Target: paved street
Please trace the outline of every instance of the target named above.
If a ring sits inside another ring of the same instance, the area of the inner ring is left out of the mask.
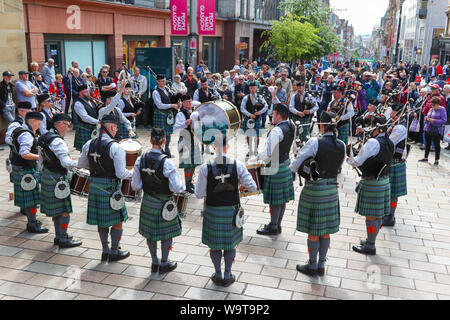
[[[145,239],[138,233],[140,203],[127,204],[130,219],[125,223],[121,246],[132,253],[131,257],[118,263],[100,263],[101,245],[96,228],[85,223],[87,200],[72,196],[74,209],[69,227],[69,233],[83,240],[83,245],[77,248],[60,250],[53,244],[54,230],[52,221],[39,213],[39,218],[50,230],[50,234],[32,235],[25,231],[26,219],[8,198],[13,188],[3,164],[8,150],[0,152],[1,173],[0,184],[0,299],[153,299],[228,299],[290,299],[294,300],[315,299],[450,299],[450,164],[448,151],[444,151],[439,169],[416,161],[423,157],[423,153],[415,146],[408,160],[408,196],[400,199],[397,211],[397,225],[393,228],[383,228],[377,240],[377,256],[369,257],[352,252],[351,246],[366,237],[364,219],[353,212],[356,200],[355,185],[357,180],[356,172],[345,164],[340,178],[341,222],[339,233],[333,235],[325,277],[314,281],[296,271],[296,265],[307,261],[306,235],[296,231],[296,214],[300,189],[296,181],[296,201],[288,204],[282,227],[284,232],[277,237],[256,236],[256,230],[269,220],[269,207],[263,203],[261,195],[243,199],[247,219],[244,231],[244,240],[237,248],[237,257],[232,269],[238,281],[229,288],[217,288],[208,277],[214,272],[207,247],[201,244],[201,216],[202,200],[190,199],[187,216],[183,221],[183,235],[175,238],[170,258],[178,262],[178,269],[164,276],[150,274],[151,261]],[[149,133],[141,130],[139,135],[147,151]],[[81,283],[73,283],[70,279],[81,273]],[[73,130],[66,139],[73,146]],[[244,153],[245,145],[239,145],[239,154]],[[178,139],[172,138],[172,151]],[[79,154],[71,148],[73,156]],[[435,160],[432,153],[430,161]]]

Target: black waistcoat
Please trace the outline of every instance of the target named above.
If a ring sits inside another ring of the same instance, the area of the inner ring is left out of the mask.
[[[143,185],[144,193],[152,195],[168,195],[172,194],[169,187],[169,179],[164,176],[163,171],[165,162],[168,156],[160,153],[153,152],[149,152],[141,157],[140,164],[140,172]],[[155,170],[155,173],[150,174],[149,172],[143,170],[146,169]]]
[[[300,97],[298,93],[295,96],[295,108],[298,112],[302,112],[306,110],[308,110],[312,108],[312,103],[308,94],[305,94],[305,96],[302,102],[300,102]]]
[[[43,110],[41,113],[43,113],[45,118],[46,118],[46,127],[47,131],[53,128],[54,127],[53,125],[53,121],[51,117],[49,116],[47,112]]]
[[[224,159],[222,164],[210,163],[208,164],[207,187],[206,205],[213,207],[235,206],[239,204],[240,200],[238,185],[237,165],[235,161],[227,160]],[[216,175],[220,176],[223,175],[230,175],[230,177],[224,179],[224,183],[220,180],[215,179]]]
[[[79,98],[78,100],[84,107],[88,115],[93,118],[96,119],[98,118],[98,114],[94,107],[92,106],[83,99]],[[74,116],[75,114],[78,118],[80,123],[81,122],[84,123],[80,117],[74,111]],[[90,123],[89,125],[91,125]]]
[[[260,111],[264,108],[264,106],[261,100],[263,99],[260,95],[256,94],[255,97],[255,105],[253,105],[251,100],[251,96],[250,93],[247,97],[246,109],[249,113],[253,114]]]
[[[26,168],[37,168],[37,160],[26,160],[19,154],[20,148],[18,141],[19,136],[28,131],[32,136],[34,140],[30,152],[34,154],[38,154],[38,147],[37,140],[34,133],[30,128],[26,129],[22,127],[18,127],[13,131],[11,136],[13,148],[11,150],[11,155],[10,160],[12,165],[18,166]]]
[[[340,169],[345,158],[345,145],[337,139],[335,135],[327,135],[322,138],[318,139],[318,150],[316,155],[315,160],[317,164],[317,170],[319,174],[319,179],[325,179],[336,178],[338,174],[338,170]]]
[[[389,170],[391,162],[393,158],[394,152],[394,144],[386,135],[381,137],[376,137],[376,139],[380,145],[380,150],[378,154],[367,159],[362,166],[360,166],[363,178],[370,177],[384,177],[388,175]]]
[[[110,157],[110,149],[112,144],[118,142],[111,139],[100,139],[99,138],[91,140],[88,153],[90,172],[91,177],[106,178],[116,178],[115,171],[114,161]],[[95,153],[101,156],[97,158],[96,162],[93,155]]]
[[[205,94],[203,90],[200,87],[198,95],[199,97],[199,101],[202,103],[210,102],[215,100],[211,90],[208,87],[207,90],[207,94]]]
[[[64,138],[58,134],[52,131],[50,131],[38,138],[38,145],[41,149],[41,153],[43,158],[43,166],[48,170],[55,173],[67,174],[67,170],[62,166],[60,161],[54,153],[49,147],[52,142],[57,138]]]
[[[283,121],[277,125],[282,131],[284,137],[282,141],[276,146],[273,152],[275,155],[278,151],[279,157],[279,162],[280,164],[284,162],[289,159],[289,155],[290,151],[294,138],[295,130],[295,126],[289,121]]]
[[[123,110],[121,111],[124,113],[134,113],[134,108],[129,101],[129,100],[126,99],[122,97],[123,98],[121,98],[125,105]]]
[[[156,87],[156,89],[158,92],[160,96],[161,100],[162,103],[165,104],[171,104],[171,102],[170,97],[166,95],[162,89],[158,87]]]

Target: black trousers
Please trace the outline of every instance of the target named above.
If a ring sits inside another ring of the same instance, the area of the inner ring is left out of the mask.
[[[440,160],[440,153],[441,149],[440,145],[441,137],[440,135],[433,136],[431,135],[427,132],[425,132],[426,149],[425,150],[425,158],[428,158],[430,151],[432,143],[433,141],[435,148],[435,159],[436,161]]]

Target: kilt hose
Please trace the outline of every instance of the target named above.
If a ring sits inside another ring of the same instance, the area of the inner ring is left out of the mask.
[[[75,132],[74,146],[76,150],[81,151],[82,151],[82,148],[87,141],[91,140],[91,137],[92,133],[96,128],[96,126],[80,122],[77,126],[76,133]]]
[[[172,196],[157,195],[162,201],[159,200],[146,193],[144,194],[141,206],[139,222],[139,232],[143,237],[152,241],[158,241],[171,239],[182,234],[181,218],[178,215],[173,221],[167,221],[162,218],[162,211],[165,201],[172,199]]]
[[[233,250],[243,239],[243,228],[235,228],[234,221],[235,210],[233,206],[222,207],[212,207],[205,205],[203,213],[202,242],[204,244],[213,250]]]
[[[293,115],[292,118],[294,122],[295,122],[299,121],[302,126],[303,130],[302,134],[297,132],[297,136],[300,138],[301,142],[307,142],[308,140],[308,136],[310,132],[311,123],[312,119],[312,115],[308,115],[302,118],[296,115]]]
[[[179,140],[178,144],[179,158],[179,169],[194,169],[202,164],[202,155],[201,148],[200,144],[194,141],[193,146],[192,144],[188,150],[187,146],[183,142]]]
[[[266,175],[264,178],[264,183],[263,187],[264,195],[264,203],[272,205],[281,205],[289,202],[295,199],[294,189],[293,184],[293,177],[292,173],[289,167],[290,161],[289,159],[280,164],[277,173],[273,175]]]
[[[363,216],[377,218],[382,218],[390,214],[391,204],[391,195],[390,190],[389,177],[387,176],[378,180],[370,180],[362,179],[359,184],[357,190],[358,190],[357,201],[355,211],[356,212]]]
[[[337,129],[338,133],[338,134],[337,138],[345,143],[345,145],[348,145],[349,137],[350,124],[348,122],[347,124]]]
[[[44,168],[42,171],[40,178],[41,186],[41,198],[40,211],[48,217],[54,217],[59,216],[65,213],[72,213],[71,195],[64,199],[59,199],[55,197],[54,190],[56,185],[61,179],[61,178],[70,184],[70,181],[68,181],[67,176],[58,173],[54,173]]]
[[[172,109],[167,110],[169,111],[161,110],[155,107],[153,121],[154,123],[153,127],[158,128],[164,129],[166,134],[166,135],[170,135],[174,132],[173,131],[174,124],[171,125],[167,125],[167,118]],[[174,122],[175,124],[175,115],[174,117]]]
[[[125,204],[121,210],[113,210],[110,206],[110,198],[116,191],[120,190],[120,179],[101,178],[91,177],[89,179],[90,182],[88,199],[87,224],[92,225],[96,225],[102,228],[108,228],[128,220],[128,216]]]
[[[391,192],[391,198],[396,198],[407,195],[407,189],[406,166],[406,161],[398,162],[393,161],[390,168],[389,173],[389,177]]]
[[[297,221],[297,231],[309,234],[315,236],[323,236],[329,234],[333,234],[339,232],[340,218],[340,209],[337,179],[326,179],[318,181],[306,181],[305,187],[301,191],[298,208]]]
[[[249,129],[247,125],[249,118],[245,116],[243,116],[242,125],[241,127],[243,135],[249,137],[260,137],[261,135],[262,124],[262,120],[261,116],[259,116],[255,119],[255,125],[253,129]]]
[[[34,169],[18,167],[13,165],[13,171],[11,174],[14,185],[14,205],[22,209],[33,208],[37,208],[40,203],[40,195],[39,176],[38,172]],[[35,189],[30,191],[26,191],[22,189],[21,185],[22,177],[27,174],[32,174],[37,181],[37,185]]]

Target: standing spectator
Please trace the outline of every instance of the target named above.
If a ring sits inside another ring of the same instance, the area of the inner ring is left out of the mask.
[[[258,89],[259,89],[261,84],[260,84],[258,80],[255,79],[255,74],[251,73],[249,73],[248,77],[248,81],[247,79],[246,84],[249,85],[251,83],[255,83]]]
[[[422,79],[425,80],[425,83],[428,83],[429,80],[428,67],[424,64],[421,69],[420,74]]]
[[[75,60],[71,62],[72,68],[75,69],[79,69],[79,65],[78,61]]]
[[[82,85],[86,85],[87,84],[83,79],[80,74],[80,73],[79,69],[75,68],[73,69],[72,86],[72,95],[74,98],[74,99],[78,98],[78,94],[79,92],[78,88]]]
[[[450,61],[447,61],[446,65],[443,68],[444,73],[445,77],[446,80],[450,78]]]
[[[38,94],[39,95],[46,93],[48,93],[48,87],[42,80],[42,75],[37,71],[36,71],[32,73],[33,79],[32,83],[39,89]]]
[[[436,64],[434,61],[432,65],[428,70],[429,79],[430,78],[432,78],[437,76],[437,71]]]
[[[91,76],[91,80],[95,85],[97,82],[97,78],[94,74],[93,76],[93,71],[91,66],[87,66],[85,70],[86,74],[89,76]]]
[[[226,101],[232,102],[233,97],[233,93],[228,89],[228,84],[227,80],[223,79],[222,82],[221,87],[218,91],[218,92],[223,100],[228,100]]]
[[[439,74],[438,77],[437,81],[435,83],[439,85],[441,89],[443,89],[446,83],[444,79],[445,79],[445,78],[444,74]]]
[[[172,89],[174,90],[176,94],[181,93],[179,94],[184,95],[187,93],[187,89],[184,83],[182,82],[181,81],[181,77],[178,73],[174,78],[175,81],[174,82],[172,85]]]
[[[64,113],[68,114],[71,104],[74,103],[72,95],[72,88],[73,68],[69,66],[67,74],[63,77],[63,83],[65,92],[66,100],[66,104],[64,108]],[[76,125],[77,123],[77,118],[73,118],[73,124]]]
[[[241,106],[242,99],[248,94],[250,93],[249,88],[249,87],[245,82],[245,80],[244,75],[239,75],[239,82],[236,86],[235,84],[234,92],[234,96],[235,100],[234,101],[236,106]]]
[[[108,76],[108,69],[106,68],[102,68],[101,73],[101,77],[98,78],[97,82],[100,92],[101,97],[103,102],[106,100],[105,97],[105,92],[108,91],[113,91],[117,86],[114,82],[112,78]]]
[[[56,74],[54,83],[52,83],[49,89],[49,93],[54,101],[56,106],[60,105],[63,112],[65,112],[66,102],[66,97],[65,90],[63,82],[63,76],[60,74]]]
[[[425,128],[424,126],[426,146],[425,151],[425,155],[424,159],[418,161],[421,162],[428,162],[428,158],[430,151],[432,141],[435,147],[435,161],[434,165],[437,166],[439,165],[440,155],[440,142],[442,138],[444,130],[444,126],[447,121],[447,112],[444,107],[441,106],[441,99],[435,96],[430,100],[431,108],[425,118]]]
[[[30,73],[32,73],[38,71],[39,71],[39,66],[38,62],[34,61],[30,63]]]
[[[379,93],[381,89],[378,84],[375,80],[375,75],[368,72],[363,73],[363,79],[362,84],[366,92],[366,105],[368,105],[369,101],[374,100],[372,99],[377,99]]]
[[[8,121],[8,124],[14,121],[15,117],[15,107],[17,102],[17,98],[16,93],[14,87],[11,82],[11,78],[15,75],[8,71],[4,71],[3,74],[3,80],[0,84],[0,108],[2,116]]]
[[[185,73],[185,69],[183,63],[183,61],[181,60],[179,60],[177,65],[176,68],[176,73],[178,76],[179,74],[181,78],[183,78]]]
[[[281,104],[287,105],[288,101],[288,96],[287,92],[282,86],[282,79],[277,79],[275,83],[277,88],[276,91],[276,95],[278,99]]]
[[[446,126],[450,126],[450,85],[445,85],[444,88],[443,93],[446,99],[446,107],[447,119]],[[449,150],[450,150],[450,142],[449,145],[444,149]]]
[[[200,60],[198,65],[196,69],[197,77],[201,77],[203,73],[204,69],[204,62],[201,60]]]
[[[244,71],[248,69],[248,65],[249,63],[247,58],[243,58],[242,61],[242,63],[240,67],[240,74],[244,74]]]
[[[16,92],[18,101],[25,101],[29,102],[32,106],[32,109],[36,109],[37,105],[36,96],[38,92],[38,88],[33,85],[29,80],[29,72],[27,71],[20,71],[19,74],[19,80],[16,82],[15,87]]]
[[[49,59],[47,63],[45,63],[45,64],[42,71],[42,75],[44,83],[45,83],[49,88],[51,84],[55,82],[55,74],[54,61],[53,59]]]
[[[288,77],[288,73],[287,69],[283,69],[281,73],[281,87],[286,91],[287,95],[290,95],[292,92],[292,82]]]
[[[442,74],[444,74],[443,68],[440,62],[439,62],[436,67],[436,76],[438,76]]]
[[[187,89],[187,94],[191,96],[192,97],[197,89],[198,88],[197,84],[198,82],[198,78],[194,75],[193,70],[190,66],[188,69],[187,78],[184,83]]]
[[[410,82],[415,82],[416,78],[419,74],[420,70],[420,65],[415,61],[413,65],[411,66],[410,71]]]

